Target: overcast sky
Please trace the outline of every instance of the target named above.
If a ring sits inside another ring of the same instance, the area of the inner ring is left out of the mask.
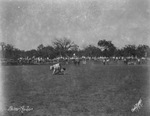
[[[122,47],[127,44],[134,44],[136,45],[141,44],[145,44],[149,45],[150,41],[150,6],[150,0],[40,0],[4,0],[0,2],[0,25],[1,29],[0,34],[1,41],[11,44],[20,49],[25,50],[36,49],[39,44],[47,45],[51,45],[51,41],[55,38],[61,38],[66,37],[70,39],[80,46],[80,48],[84,47],[90,44],[97,45],[97,42],[102,39],[110,40],[114,43],[116,47]]]

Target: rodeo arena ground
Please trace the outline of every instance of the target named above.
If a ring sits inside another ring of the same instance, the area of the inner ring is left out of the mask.
[[[4,116],[149,116],[150,114],[149,110],[150,106],[149,99],[149,79],[150,59],[144,57],[140,58],[132,57],[113,57],[109,58],[105,57],[78,57],[72,56],[74,57],[61,57],[53,59],[45,58],[47,59],[37,58],[20,58],[16,61],[11,60],[1,59],[2,66],[2,70],[5,92],[5,96],[6,104],[5,102],[6,111]]]

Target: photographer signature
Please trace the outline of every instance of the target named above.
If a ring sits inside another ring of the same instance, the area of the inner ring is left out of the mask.
[[[30,108],[28,105],[27,107],[23,106],[19,107],[9,106],[10,107],[6,110],[10,112],[13,111],[17,111],[22,113],[32,111],[33,109],[34,108]]]
[[[132,112],[137,111],[139,111],[143,105],[142,100],[141,98],[138,102],[138,104],[137,102],[131,110]]]

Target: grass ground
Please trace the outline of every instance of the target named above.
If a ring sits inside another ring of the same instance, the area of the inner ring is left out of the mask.
[[[148,70],[149,66],[145,65],[141,65],[129,66],[121,64],[115,65],[103,65],[98,62],[89,62],[85,65],[75,66],[73,64],[65,65],[66,69],[66,75],[52,75],[48,65],[19,66],[3,66],[4,74],[4,83],[6,103],[6,107],[12,106],[16,107],[25,106],[30,106],[30,108],[34,108],[33,111],[21,113],[19,112],[6,112],[6,116],[61,116],[148,116],[149,112],[146,110],[146,106],[148,97],[148,92],[146,91],[148,88]],[[142,98],[144,106],[137,112],[131,112],[131,109],[135,103],[137,103],[140,98]]]

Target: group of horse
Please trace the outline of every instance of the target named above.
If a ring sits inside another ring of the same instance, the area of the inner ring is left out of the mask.
[[[101,59],[91,59],[94,61],[98,61],[102,63],[104,65],[106,65],[115,64],[113,63],[118,64],[120,62],[124,63],[126,65],[136,65],[145,64],[147,60],[145,59],[141,59],[137,58],[131,59],[132,58],[128,59],[130,58],[119,59],[105,58]],[[64,74],[64,73],[66,69],[64,68],[62,68],[61,63],[62,62],[56,62],[54,65],[50,66],[50,70],[53,70],[53,74]],[[81,64],[86,64],[86,61],[89,59],[85,59],[76,57],[77,58],[75,58],[68,60],[62,60],[67,64],[71,62],[75,65],[80,65],[81,61],[83,63]]]
[[[52,73],[53,75],[60,74],[66,74],[64,73],[66,69],[67,68],[62,67],[62,66],[61,62],[59,62],[55,64],[50,66],[50,70],[54,71]],[[76,58],[71,61],[75,64],[73,65],[80,65],[81,59],[77,58]],[[86,60],[85,61],[84,59],[83,64],[86,64]],[[66,61],[66,64],[68,64],[68,61]]]

